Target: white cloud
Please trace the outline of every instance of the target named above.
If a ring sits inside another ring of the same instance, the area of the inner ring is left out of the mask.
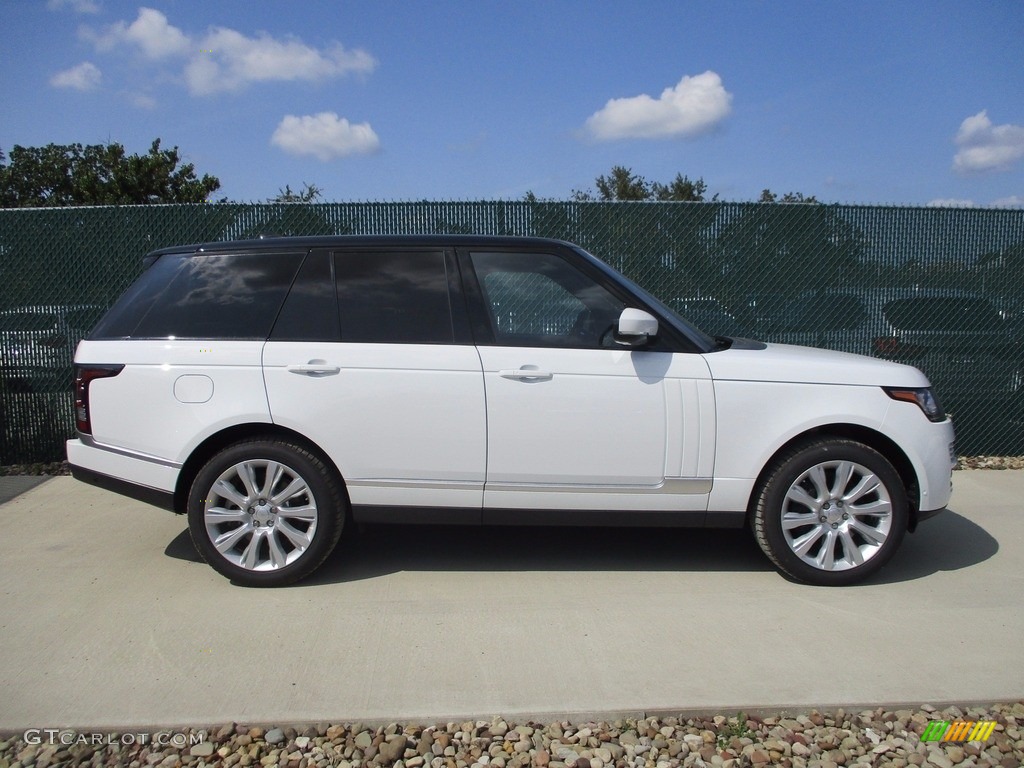
[[[943,199],[936,199],[929,201],[926,205],[929,207],[942,207],[965,208],[977,207],[973,200],[950,198],[945,198]]]
[[[1013,208],[1024,208],[1024,196],[1016,195],[1012,195],[1008,197],[998,199],[992,202],[992,207]]]
[[[315,115],[298,116],[288,115],[283,118],[270,141],[291,155],[314,155],[323,162],[354,154],[370,154],[381,148],[379,138],[368,123],[354,124],[332,112],[323,112]]]
[[[110,51],[119,47],[130,47],[139,51],[148,59],[157,60],[175,56],[183,56],[194,50],[195,46],[186,34],[180,29],[170,24],[166,16],[159,11],[142,6],[135,21],[130,24],[120,21],[107,27],[104,31],[98,33],[87,27],[80,30],[80,35],[94,43],[99,51]]]
[[[73,67],[55,74],[50,80],[50,86],[61,88],[70,88],[75,90],[84,91],[92,90],[99,86],[102,76],[100,69],[90,62],[84,62]]]
[[[133,93],[128,95],[132,103],[137,107],[141,109],[152,109],[156,107],[157,103],[156,99],[151,95],[144,93]]]
[[[198,47],[201,52],[185,69],[186,81],[191,92],[198,95],[239,90],[250,83],[270,81],[317,81],[353,73],[370,73],[377,63],[371,55],[361,50],[348,51],[337,42],[321,51],[306,45],[296,38],[278,40],[264,33],[250,38],[232,29],[215,28],[204,37]]]
[[[58,11],[66,7],[71,9],[74,13],[81,14],[94,14],[99,13],[100,9],[99,5],[92,0],[48,0],[47,7],[49,10]]]
[[[731,110],[732,94],[726,91],[718,74],[711,70],[699,75],[683,77],[676,86],[664,90],[659,98],[655,99],[646,94],[628,98],[610,99],[604,107],[586,120],[585,129],[596,140],[608,140],[630,138],[663,138],[696,136],[712,129],[728,116]]]
[[[1024,157],[1024,127],[1010,124],[993,126],[986,109],[979,113],[964,120],[955,136],[955,142],[960,148],[954,159],[953,167],[957,172],[966,173],[1007,170],[1015,163]]]
[[[148,60],[176,59],[184,61],[183,79],[192,95],[203,95],[240,90],[252,83],[272,81],[318,81],[354,73],[371,73],[378,62],[368,53],[359,49],[347,50],[338,42],[320,49],[314,48],[293,37],[278,39],[264,32],[251,37],[233,29],[215,26],[204,33],[188,33],[170,23],[162,12],[142,6],[131,25],[121,20],[98,31],[87,26],[80,29],[80,36],[94,44],[99,51],[108,52],[123,48],[140,53]]]

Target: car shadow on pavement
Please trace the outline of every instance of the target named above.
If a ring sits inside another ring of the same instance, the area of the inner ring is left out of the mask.
[[[770,571],[771,567],[746,529],[619,528],[607,527],[583,528],[532,526],[431,526],[370,524],[346,527],[336,549],[313,575],[297,586],[365,580],[399,572],[434,571],[492,572],[497,571]],[[165,555],[192,562],[202,562],[186,529],[167,545]]]
[[[763,571],[771,568],[745,530],[608,528],[530,527],[459,527],[368,525],[354,536],[344,538],[324,566],[307,581],[312,584],[365,579],[402,571],[457,571],[461,572],[582,571]]]
[[[187,528],[170,541],[164,551],[165,555],[172,558],[197,563],[203,563],[204,561],[195,548]]]
[[[338,545],[320,569],[296,587],[348,582],[374,578],[398,572],[437,571],[483,572],[508,571],[586,571],[769,572],[774,570],[746,529],[509,527],[365,525],[347,528]],[[951,510],[921,524],[915,534],[907,534],[892,562],[865,585],[901,582],[922,578],[937,572],[964,569],[987,560],[999,550],[998,542],[980,526]],[[191,562],[202,562],[192,543],[187,529],[166,545],[166,556]]]
[[[993,557],[999,551],[999,543],[991,534],[978,524],[948,508],[934,518],[922,522],[914,533],[908,532],[892,561],[866,584],[894,583],[919,579],[938,572],[959,570],[977,565]]]

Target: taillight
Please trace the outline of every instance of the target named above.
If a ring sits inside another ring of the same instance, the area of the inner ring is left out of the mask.
[[[886,358],[893,358],[910,359],[922,357],[925,353],[925,348],[920,346],[906,343],[897,337],[877,337],[872,340],[876,356]]]
[[[118,375],[125,366],[118,363],[118,365],[75,365],[74,394],[74,405],[76,428],[79,433],[86,434],[92,434],[89,394],[90,383],[96,379],[112,377]]]

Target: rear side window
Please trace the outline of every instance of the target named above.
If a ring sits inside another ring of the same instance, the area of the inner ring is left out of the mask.
[[[147,338],[154,339],[177,338],[266,339],[302,260],[303,253],[244,253],[240,254],[169,254],[161,256],[128,290],[93,330],[91,339]]]
[[[271,341],[302,341],[335,342],[341,340],[336,295],[332,271],[331,254],[327,251],[314,250],[306,258],[294,282],[272,332]]]
[[[379,343],[453,343],[454,336],[444,251],[350,252],[335,253],[335,267],[342,340],[348,342]]]
[[[950,297],[925,297],[893,301],[886,306],[883,311],[889,322],[897,329],[907,331],[975,332],[999,331],[1003,329],[1002,318],[994,305],[983,299]]]

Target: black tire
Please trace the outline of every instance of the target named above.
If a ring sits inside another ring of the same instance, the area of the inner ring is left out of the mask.
[[[895,553],[907,529],[908,503],[905,488],[899,475],[888,460],[875,450],[858,442],[841,439],[823,439],[796,447],[779,457],[769,470],[755,500],[751,523],[757,543],[778,569],[797,581],[820,586],[844,586],[859,582],[878,571]]]
[[[262,587],[282,586],[304,578],[319,567],[335,547],[343,529],[347,503],[340,478],[331,466],[302,446],[278,439],[269,438],[241,441],[220,451],[203,466],[192,483],[187,506],[190,535],[199,554],[218,572],[243,586]]]

